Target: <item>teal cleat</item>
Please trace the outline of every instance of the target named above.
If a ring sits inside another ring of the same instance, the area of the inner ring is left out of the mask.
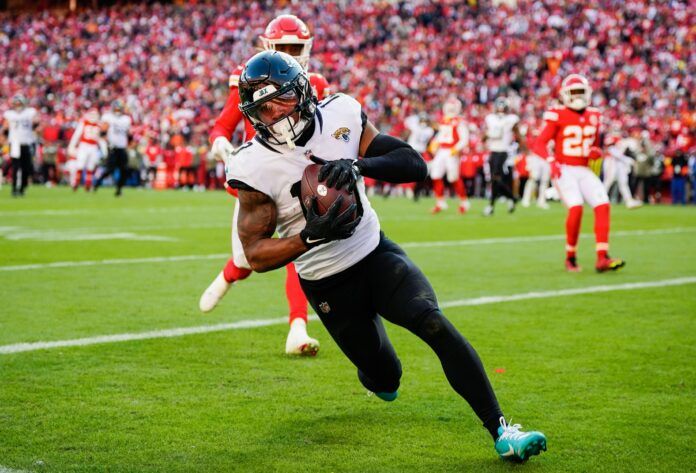
[[[374,395],[383,400],[387,402],[391,402],[395,400],[398,396],[398,391],[390,392],[376,392],[368,391],[368,396]]]
[[[495,449],[502,459],[510,461],[523,462],[527,460],[534,455],[538,455],[543,451],[547,450],[545,434],[536,431],[526,432],[520,431],[521,427],[519,424],[510,425],[506,423],[505,418],[501,416],[498,431],[499,438],[495,441]]]

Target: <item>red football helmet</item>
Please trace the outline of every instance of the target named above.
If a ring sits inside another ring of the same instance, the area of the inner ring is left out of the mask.
[[[560,97],[563,104],[567,107],[574,110],[582,110],[590,105],[592,90],[587,79],[583,76],[578,74],[571,74],[562,81],[560,92]]]
[[[278,45],[297,45],[300,47],[298,51],[291,52],[285,49],[281,51],[292,55],[306,71],[308,65],[313,39],[308,27],[304,22],[294,15],[280,15],[270,22],[267,26],[264,32],[260,37],[263,46],[265,50],[276,50]]]

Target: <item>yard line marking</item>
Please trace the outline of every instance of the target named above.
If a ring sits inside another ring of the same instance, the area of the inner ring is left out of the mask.
[[[0,346],[0,355],[48,349],[82,346],[139,340],[176,337],[197,334],[233,330],[246,329],[286,324],[287,317],[279,318],[245,320],[237,322],[149,331],[138,333],[126,333],[57,341],[20,343]],[[536,291],[517,294],[488,296],[444,302],[440,304],[440,308],[475,306],[532,299],[563,297],[585,294],[610,292],[684,285],[696,283],[696,275],[672,279],[586,287],[545,291]],[[318,316],[312,315],[309,320],[317,320]]]
[[[25,240],[51,242],[60,241],[93,241],[116,240],[147,241],[156,241],[169,242],[178,241],[178,239],[173,237],[154,235],[140,235],[130,232],[104,233],[86,233],[70,231],[41,231],[29,230],[31,231],[9,232],[4,233],[0,232],[0,236],[7,240],[14,241]]]
[[[77,261],[68,261],[10,266],[0,266],[0,271],[13,271],[73,267],[107,265],[135,264],[144,263],[179,262],[180,261],[200,260],[230,258],[229,253],[218,253],[220,254],[196,255],[184,255],[164,257],[133,258],[127,259],[111,259],[99,260]]]
[[[231,257],[226,252],[217,254],[197,255],[184,255],[164,257],[131,258],[99,260],[75,261],[66,261],[17,265],[0,266],[0,272],[72,267],[127,264],[156,263],[187,261],[201,259],[219,259]],[[566,235],[544,235],[540,236],[488,238],[480,239],[421,242],[407,242],[399,245],[403,248],[420,248],[480,245],[502,243],[518,243],[551,241],[564,239]],[[665,234],[673,234],[695,232],[696,227],[677,227],[668,229],[621,231],[614,232],[612,236],[645,236]],[[591,238],[593,234],[581,234],[581,238]]]
[[[463,246],[492,244],[503,243],[519,243],[549,241],[562,240],[567,237],[564,235],[544,235],[540,236],[501,237],[470,240],[454,240],[419,242],[409,242],[399,245],[404,248],[436,247]],[[696,232],[696,227],[677,227],[669,229],[643,230],[621,231],[613,232],[610,236],[642,236]],[[580,235],[581,238],[593,238],[595,234],[585,233]]]
[[[25,470],[18,470],[9,468],[2,465],[0,465],[0,473],[31,473]]]

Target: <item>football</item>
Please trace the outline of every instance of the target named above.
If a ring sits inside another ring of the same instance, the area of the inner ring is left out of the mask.
[[[325,182],[319,182],[318,175],[321,168],[321,164],[311,164],[305,168],[302,178],[300,191],[302,202],[305,208],[309,208],[311,196],[315,196],[317,200],[317,206],[316,210],[319,215],[324,215],[339,196],[343,196],[343,200],[339,213],[343,212],[351,205],[356,202],[355,195],[344,188],[340,190],[327,186]],[[354,217],[357,217],[357,209]]]

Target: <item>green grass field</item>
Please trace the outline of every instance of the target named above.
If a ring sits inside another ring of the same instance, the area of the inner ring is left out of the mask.
[[[284,356],[285,324],[192,335],[17,352],[7,346],[25,342],[53,341],[283,317],[286,313],[282,271],[254,276],[233,288],[219,308],[204,317],[197,309],[199,295],[220,269],[228,250],[232,201],[223,193],[146,192],[127,189],[123,199],[115,200],[108,188],[93,196],[60,189],[31,188],[24,200],[12,200],[4,187],[0,203],[0,472],[25,471],[239,471],[398,472],[487,471],[668,472],[696,470],[694,443],[696,379],[696,208],[651,207],[633,211],[613,208],[611,253],[628,260],[627,268],[616,274],[595,274],[591,212],[586,209],[579,259],[586,271],[575,275],[563,272],[563,209],[556,203],[549,212],[529,208],[487,219],[480,216],[483,202],[475,202],[471,215],[428,215],[433,201],[373,200],[387,235],[402,245],[430,278],[447,315],[479,351],[505,412],[515,423],[547,433],[549,451],[521,466],[499,461],[487,434],[466,403],[452,392],[433,353],[414,336],[392,325],[386,326],[405,368],[398,401],[388,404],[366,394],[353,368],[317,321],[308,327],[323,345],[315,359],[294,359]],[[572,295],[551,291],[614,285],[624,290],[591,290]],[[518,300],[486,303],[473,298],[522,294]],[[85,265],[48,263],[119,260]]]

